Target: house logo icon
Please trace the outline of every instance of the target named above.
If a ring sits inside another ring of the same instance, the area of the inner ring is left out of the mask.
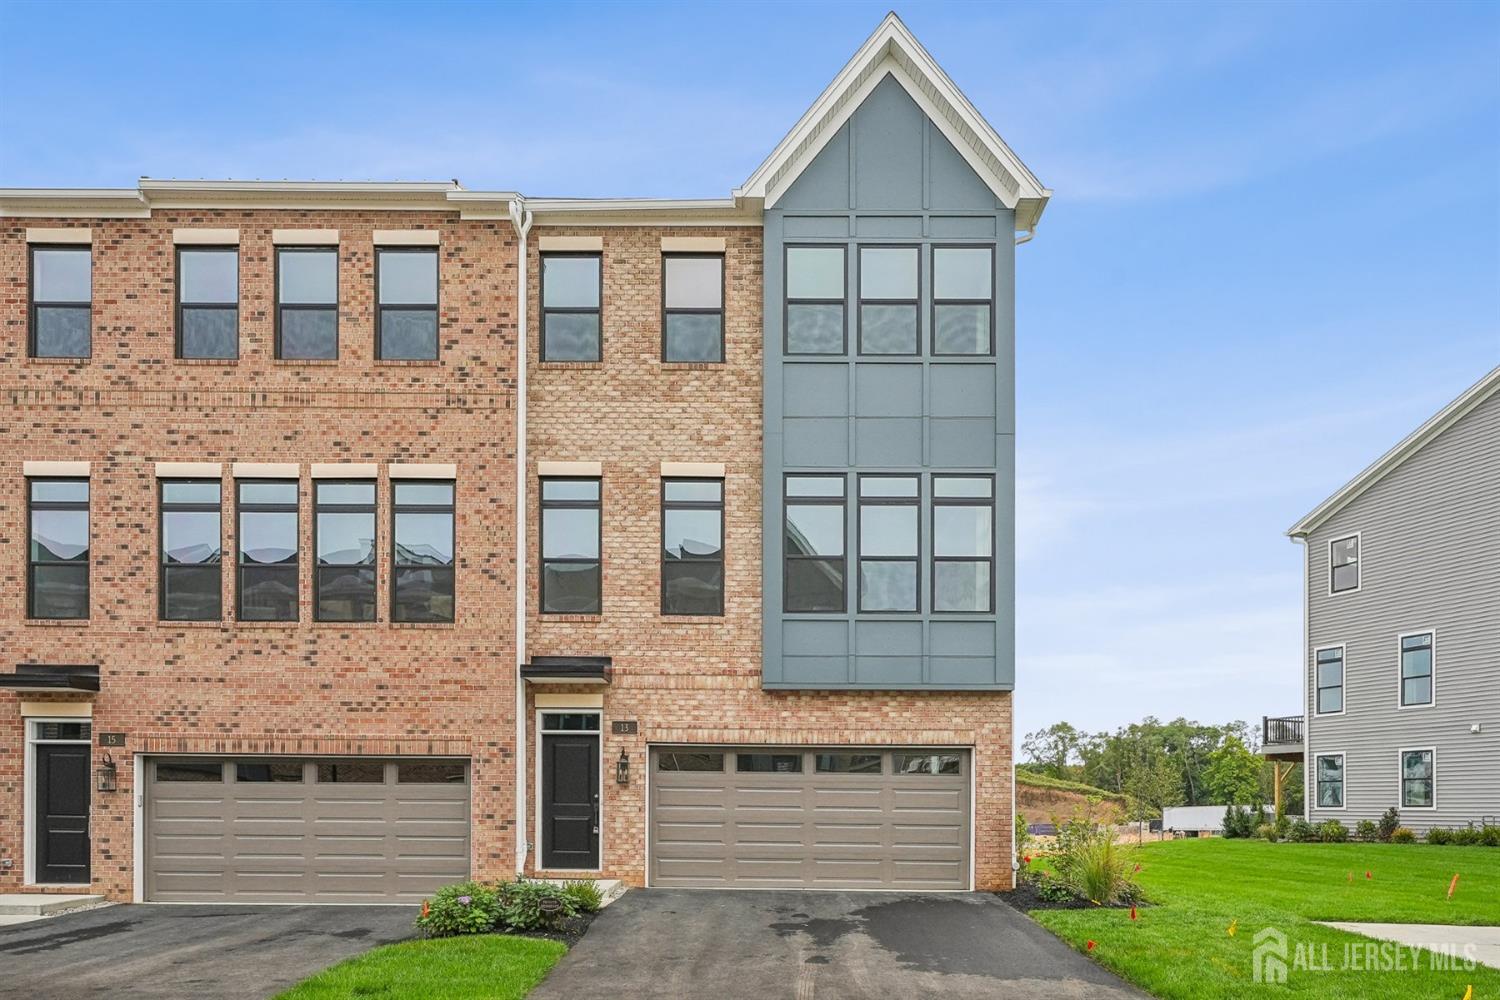
[[[1252,964],[1253,980],[1257,983],[1285,984],[1288,976],[1287,956],[1288,952],[1288,939],[1284,933],[1273,927],[1266,927],[1254,935],[1253,941]]]

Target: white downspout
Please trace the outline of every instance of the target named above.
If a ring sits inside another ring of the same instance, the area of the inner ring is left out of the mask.
[[[509,214],[518,236],[517,297],[516,453],[515,506],[515,659],[515,738],[514,765],[516,781],[515,855],[517,875],[524,873],[528,853],[527,826],[527,795],[525,758],[527,734],[524,682],[519,669],[526,659],[527,587],[527,387],[529,283],[527,237],[534,218],[522,198],[517,196],[509,202]]]

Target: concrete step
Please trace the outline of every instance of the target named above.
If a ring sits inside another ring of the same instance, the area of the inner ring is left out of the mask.
[[[32,893],[0,894],[0,916],[38,917],[103,903],[105,899],[104,895],[83,894]]]

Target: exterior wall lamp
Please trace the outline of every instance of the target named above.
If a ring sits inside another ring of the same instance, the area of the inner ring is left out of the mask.
[[[622,750],[615,766],[617,784],[622,785],[628,785],[630,782],[630,769],[629,756],[627,752]]]
[[[117,790],[117,765],[111,754],[106,751],[103,762],[96,768],[97,790],[103,792],[111,792]]]

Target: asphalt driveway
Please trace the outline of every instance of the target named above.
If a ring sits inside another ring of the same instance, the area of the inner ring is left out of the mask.
[[[848,998],[1047,998],[1051,1000],[1132,1000],[1146,996],[1072,950],[1017,911],[990,894],[933,894],[679,890],[632,890],[601,913],[584,937],[531,995],[531,1000],[615,1000],[650,997],[776,1000],[844,1000]]]
[[[142,904],[116,906],[78,912],[0,929],[0,997],[34,1000],[78,1000],[97,996],[116,1000],[163,1000],[170,997],[197,1000],[262,1000],[328,966],[376,946],[413,936],[414,906],[305,906],[283,907]]]

